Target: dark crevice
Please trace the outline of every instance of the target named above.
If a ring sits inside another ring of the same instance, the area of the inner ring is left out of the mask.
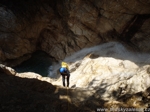
[[[150,15],[135,15],[127,24],[120,36],[121,40],[125,41],[126,42],[130,42],[130,41],[138,30],[140,29],[145,21],[150,18]]]
[[[101,40],[101,42],[105,42],[106,41],[105,38],[102,37],[100,33],[98,33],[98,38],[102,39]]]
[[[73,41],[78,48],[81,49],[81,47],[77,44],[76,39],[73,39]]]

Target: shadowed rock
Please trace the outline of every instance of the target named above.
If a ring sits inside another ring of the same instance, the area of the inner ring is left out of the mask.
[[[150,3],[147,1],[136,1],[138,0],[126,1],[121,0],[117,1],[111,0],[110,1],[104,0],[85,0],[87,1],[73,0],[69,1],[65,0],[38,0],[34,1],[32,0],[28,1],[22,0],[23,1],[15,0],[17,1],[9,0],[1,0],[0,4],[0,62],[10,66],[14,66],[29,58],[30,54],[39,49],[46,52],[57,60],[63,59],[68,56],[77,51],[83,48],[88,47],[94,46],[101,43],[116,40],[122,41],[126,44],[131,46],[131,47],[142,51],[149,52],[150,50],[149,42],[150,38],[149,34],[150,16],[150,9],[149,7]]]

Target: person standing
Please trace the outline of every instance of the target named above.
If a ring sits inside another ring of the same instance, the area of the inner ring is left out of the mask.
[[[67,80],[67,87],[69,87],[69,83],[70,75],[68,64],[66,62],[62,62],[61,65],[61,69],[60,67],[59,71],[62,76],[62,81],[64,88],[66,86],[65,81],[66,78]]]

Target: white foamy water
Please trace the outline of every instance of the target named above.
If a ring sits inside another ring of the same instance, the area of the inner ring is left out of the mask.
[[[94,54],[92,53],[99,55],[99,57],[104,58],[103,60],[106,60],[110,58],[117,59],[122,60],[126,60],[126,61],[122,63],[126,63],[125,65],[129,65],[126,67],[131,67],[128,63],[130,61],[137,64],[137,66],[140,65],[150,64],[150,54],[142,53],[132,52],[126,49],[121,43],[115,42],[111,42],[109,43],[104,43],[104,44],[92,47],[83,49],[77,52],[70,56],[65,58],[66,59],[62,60],[68,63],[74,63],[81,62],[85,56],[89,54]],[[49,75],[51,75],[51,76],[55,74],[56,76],[57,74],[57,70],[59,69],[61,61],[59,64],[54,64],[51,66],[50,67],[50,71]],[[110,65],[114,64],[116,63],[109,63]],[[73,64],[70,64],[70,69],[72,65]],[[102,63],[104,62],[99,62]]]
[[[89,48],[86,48],[76,53],[71,56],[66,58],[64,61],[69,62],[73,61],[80,60],[85,56],[90,53],[94,53],[98,54],[102,57],[110,57],[122,59],[129,60],[135,62],[140,62],[149,63],[150,61],[150,54],[144,54],[146,53],[140,54],[142,53],[131,52],[126,49],[123,45],[117,42],[109,42],[111,43],[107,43],[93,47]]]

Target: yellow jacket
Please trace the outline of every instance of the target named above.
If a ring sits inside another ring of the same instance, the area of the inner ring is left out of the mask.
[[[61,65],[61,67],[67,68],[69,70],[68,64],[66,62],[62,62]]]

